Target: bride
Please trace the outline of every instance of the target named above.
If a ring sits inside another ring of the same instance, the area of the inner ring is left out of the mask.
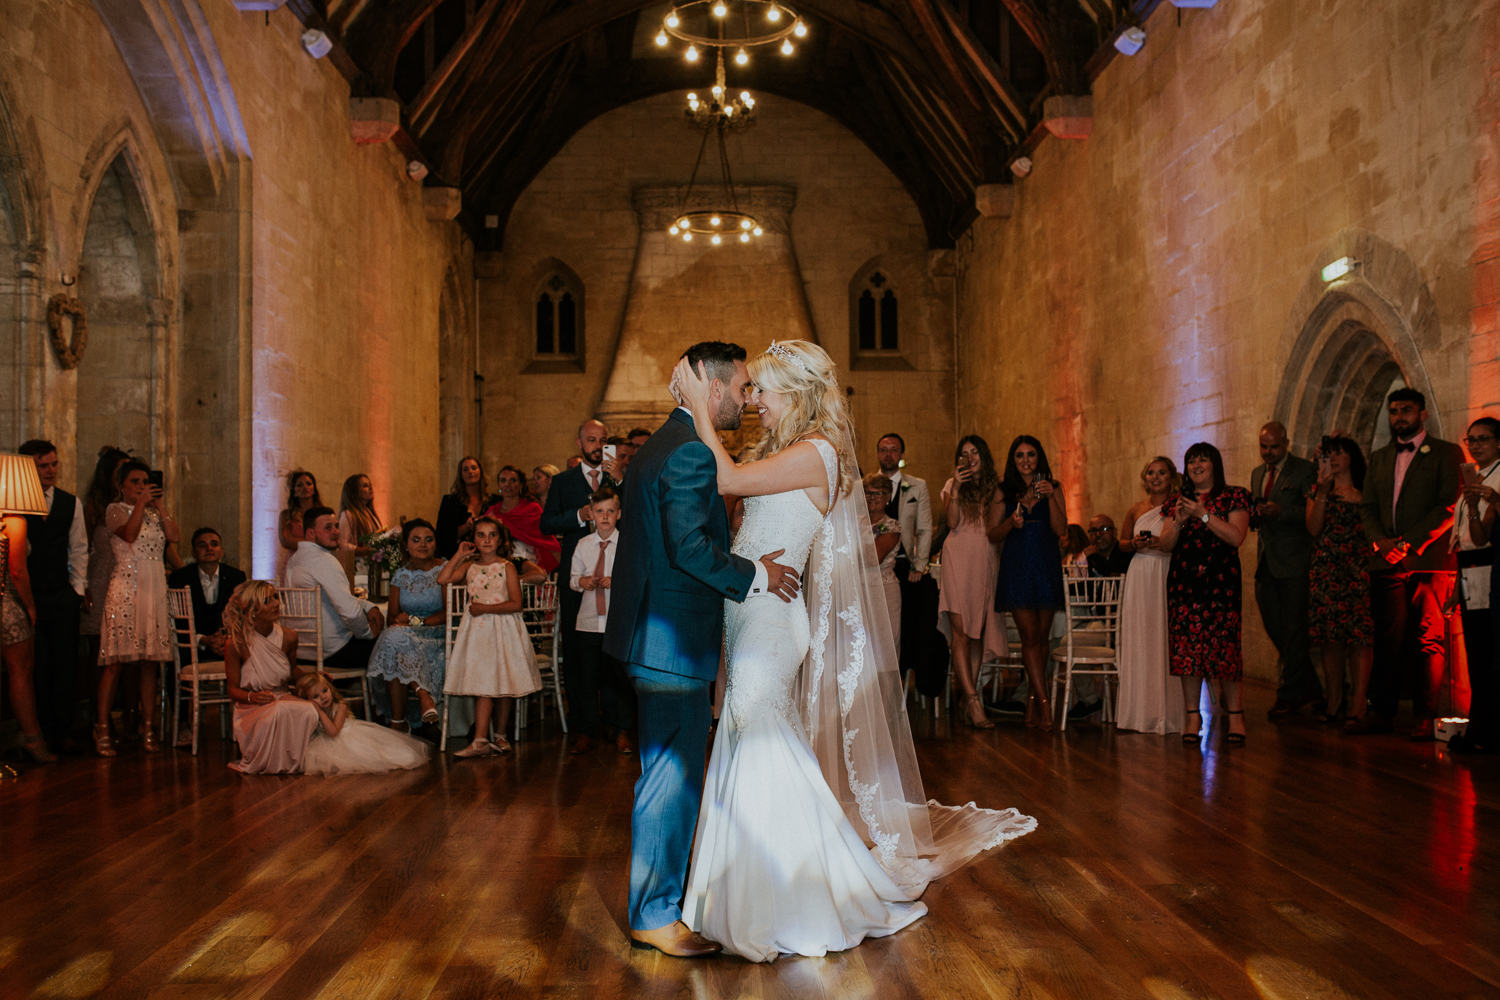
[[[1036,821],[1015,811],[941,806],[924,798],[865,503],[848,500],[858,480],[851,427],[834,364],[823,349],[806,341],[778,342],[748,364],[764,434],[749,463],[736,466],[712,429],[707,380],[683,359],[674,373],[674,388],[695,419],[699,436],[717,457],[719,493],[746,498],[744,518],[733,548],[737,554],[786,549],[779,561],[798,568],[807,560],[804,595],[789,603],[763,596],[726,604],[727,691],[705,783],[683,911],[689,927],[746,959],[764,962],[784,953],[818,956],[898,931],[927,912],[919,898],[932,880],[964,864],[979,852],[1034,830]]]

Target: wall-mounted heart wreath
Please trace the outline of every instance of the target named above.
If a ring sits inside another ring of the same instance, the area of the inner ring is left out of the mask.
[[[87,343],[87,324],[86,311],[83,302],[64,293],[57,293],[48,301],[47,318],[51,340],[62,368],[68,370],[77,369]],[[64,333],[65,317],[72,317],[71,339]]]

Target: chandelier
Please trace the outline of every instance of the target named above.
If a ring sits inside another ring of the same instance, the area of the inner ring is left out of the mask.
[[[687,62],[696,63],[700,57],[700,49],[717,49],[721,56],[724,49],[735,48],[734,62],[741,67],[750,62],[749,50],[778,43],[781,55],[790,56],[794,53],[792,38],[805,38],[808,29],[800,16],[784,4],[770,0],[690,0],[671,8],[655,41],[659,47],[669,46],[671,37],[689,43],[684,55]]]
[[[668,231],[669,235],[680,236],[686,242],[691,242],[695,235],[707,236],[711,244],[716,246],[728,239],[737,238],[740,243],[749,243],[753,237],[760,237],[764,231],[752,214],[740,210],[732,179],[732,174],[725,139],[727,132],[738,126],[730,107],[714,102],[711,110],[705,109],[696,117],[697,108],[689,107],[689,120],[703,128],[704,134],[690,180],[682,199],[680,210]],[[721,189],[717,207],[692,210],[689,204],[711,135],[717,137],[721,182]],[[740,101],[753,108],[753,100],[747,93],[741,95]],[[721,86],[716,88],[722,96],[722,63],[720,69]],[[739,122],[745,121],[745,115],[740,115]]]
[[[700,101],[697,92],[690,92],[687,96],[688,106],[685,112],[686,117],[693,126],[706,130],[717,125],[739,131],[753,122],[755,101],[748,91],[742,91],[737,97],[730,94],[726,85],[723,49],[718,52],[715,83],[708,99]]]

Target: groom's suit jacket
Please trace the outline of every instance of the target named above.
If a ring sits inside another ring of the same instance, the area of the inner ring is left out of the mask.
[[[717,489],[717,467],[711,450],[698,439],[691,416],[678,408],[633,458],[626,484],[603,651],[623,662],[707,681],[717,678],[723,627],[723,600],[744,601],[756,576],[752,561],[730,553],[729,525],[724,502]]]

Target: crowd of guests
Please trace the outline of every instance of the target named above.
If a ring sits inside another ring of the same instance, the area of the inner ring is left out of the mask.
[[[1205,441],[1190,446],[1180,468],[1166,455],[1149,460],[1140,476],[1144,494],[1125,514],[1118,537],[1113,517],[1098,514],[1086,529],[1071,523],[1040,443],[1025,434],[1011,442],[1000,473],[983,438],[970,434],[959,442],[953,475],[940,494],[950,531],[941,542],[941,629],[951,640],[954,677],[969,722],[988,728],[992,711],[1024,711],[1027,724],[1049,729],[1053,717],[1044,685],[1055,616],[1065,609],[1065,575],[1123,576],[1119,615],[1117,724],[1121,729],[1180,734],[1194,744],[1214,730],[1205,712],[1223,713],[1228,744],[1244,744],[1241,547],[1252,530],[1259,533],[1253,591],[1265,630],[1279,654],[1279,685],[1269,719],[1284,719],[1311,706],[1320,721],[1353,734],[1391,732],[1405,682],[1414,678],[1412,740],[1433,740],[1446,682],[1455,680],[1446,618],[1458,611],[1471,695],[1468,730],[1449,742],[1453,750],[1485,752],[1495,748],[1497,663],[1489,595],[1494,560],[1490,540],[1500,479],[1500,420],[1486,416],[1472,422],[1461,447],[1426,434],[1426,400],[1419,391],[1401,387],[1386,399],[1391,442],[1368,456],[1348,434],[1333,430],[1306,460],[1291,454],[1286,429],[1275,421],[1260,428],[1260,462],[1251,472],[1249,489],[1229,484],[1220,450]],[[1006,614],[1020,638],[1025,697],[987,706],[975,686],[980,664],[1006,655]],[[1087,717],[1101,707],[1097,686],[1086,685],[1069,718]]]
[[[947,529],[937,533],[927,483],[905,472],[905,441],[894,432],[877,440],[875,470],[861,480],[874,549],[904,672],[930,663],[941,646],[967,723],[992,729],[993,715],[1018,714],[1026,726],[1050,731],[1057,714],[1048,697],[1053,649],[1065,628],[1067,576],[1121,577],[1116,725],[1198,742],[1215,730],[1208,713],[1223,714],[1226,742],[1243,743],[1240,546],[1259,533],[1253,588],[1262,622],[1281,659],[1274,720],[1311,706],[1321,721],[1355,734],[1391,731],[1405,675],[1416,675],[1414,739],[1430,739],[1450,666],[1444,616],[1460,608],[1472,691],[1471,724],[1454,749],[1493,749],[1496,655],[1489,602],[1496,492],[1500,485],[1500,420],[1483,416],[1469,427],[1464,449],[1425,434],[1425,399],[1403,388],[1387,399],[1391,443],[1367,457],[1353,438],[1335,430],[1307,460],[1293,455],[1281,424],[1264,425],[1248,488],[1229,484],[1220,450],[1205,441],[1188,448],[1181,465],[1157,455],[1141,471],[1142,494],[1117,525],[1108,513],[1071,524],[1062,488],[1037,437],[1017,435],[998,464],[982,436],[962,437],[937,502]],[[522,584],[556,579],[571,754],[586,754],[600,741],[631,754],[636,704],[622,667],[602,651],[624,479],[647,430],[616,437],[592,419],[581,426],[568,468],[501,466],[492,482],[477,457],[462,458],[432,522],[416,517],[400,524],[402,558],[382,610],[355,583],[383,526],[368,475],[347,477],[336,510],[324,505],[315,475],[299,468],[286,476],[287,502],[278,522],[280,586],[322,589],[322,673],[295,632],[281,625],[276,586],[227,565],[219,532],[202,526],[189,536],[193,563],[172,565],[183,533],[167,512],[162,485],[146,465],[118,449],[104,448],[84,497],[57,488],[58,450],[46,441],[29,441],[50,513],[6,520],[11,556],[5,571],[3,654],[24,751],[42,763],[79,748],[72,738],[78,637],[87,641],[95,753],[111,757],[122,738],[159,752],[168,721],[156,717],[159,672],[183,658],[167,608],[167,588],[187,588],[192,600],[201,661],[223,661],[242,771],[335,773],[416,766],[426,759],[445,710],[450,731],[468,735],[459,758],[505,755],[513,702],[542,688],[537,658],[523,618]],[[1014,633],[1024,678],[989,703],[978,686],[981,664],[1009,657]],[[371,680],[370,721],[352,719],[331,674]],[[451,651],[445,640],[445,586],[464,583],[470,601]],[[1083,679],[1069,718],[1088,718],[1109,692]]]

